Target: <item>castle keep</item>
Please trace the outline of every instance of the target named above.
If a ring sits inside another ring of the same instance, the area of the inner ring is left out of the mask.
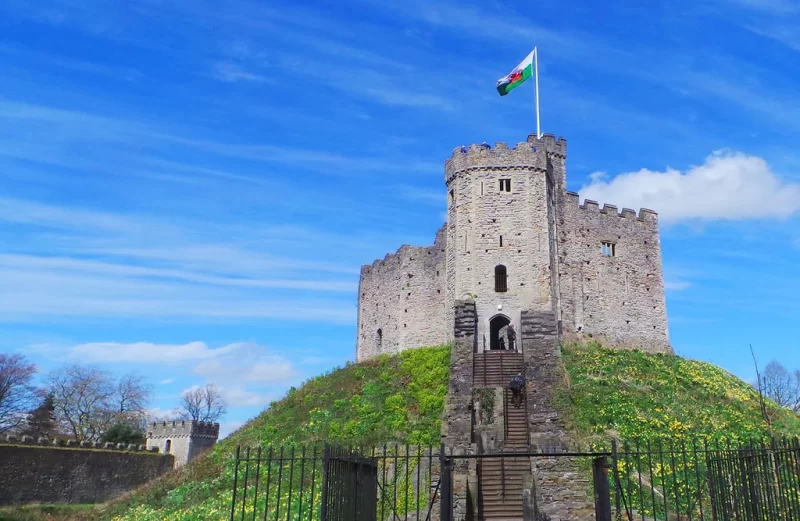
[[[445,163],[447,222],[438,232],[432,247],[403,246],[395,253],[362,268],[359,288],[357,361],[381,354],[452,342],[455,302],[474,299],[476,310],[476,349],[483,352],[502,348],[508,323],[520,331],[522,312],[553,313],[559,338],[595,338],[617,347],[635,347],[652,352],[672,352],[668,335],[657,213],[644,208],[637,212],[587,200],[580,206],[578,193],[566,190],[567,141],[545,133],[540,139],[534,135],[510,149],[505,143],[457,148]]]

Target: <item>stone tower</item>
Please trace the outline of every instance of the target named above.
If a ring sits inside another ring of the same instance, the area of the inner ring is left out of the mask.
[[[191,420],[185,421],[152,422],[149,426],[147,436],[147,448],[157,447],[161,453],[174,455],[176,468],[187,464],[206,450],[214,446],[219,436],[219,424]]]
[[[457,148],[445,163],[447,222],[431,247],[402,246],[399,251],[362,268],[359,291],[357,360],[385,353],[395,353],[409,348],[453,342],[454,303],[468,298],[476,304],[476,350],[503,349],[509,323],[520,333],[522,313],[550,313],[555,317],[559,338],[596,338],[611,346],[640,348],[652,352],[672,352],[668,336],[657,214],[644,208],[638,213],[607,204],[601,209],[596,202],[587,200],[580,206],[578,194],[566,190],[567,141],[547,134],[538,139],[534,134],[512,148],[501,142],[492,147],[486,144]]]
[[[445,165],[445,180],[448,192],[447,255],[447,302],[473,297],[476,303],[479,349],[496,349],[503,336],[498,333],[509,323],[519,324],[521,310],[551,310],[557,301],[552,266],[556,265],[556,253],[554,228],[556,183],[564,178],[565,141],[546,136],[541,140],[532,139],[511,149],[504,144],[499,144],[493,149],[487,145],[472,146],[467,149],[457,149]]]

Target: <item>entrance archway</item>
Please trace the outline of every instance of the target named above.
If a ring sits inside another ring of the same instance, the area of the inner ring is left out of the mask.
[[[504,349],[508,349],[506,334],[500,334],[505,332],[504,328],[510,324],[511,320],[505,315],[497,315],[490,320],[490,350]]]

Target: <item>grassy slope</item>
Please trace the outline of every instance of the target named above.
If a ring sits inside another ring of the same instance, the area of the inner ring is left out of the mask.
[[[722,369],[711,364],[670,355],[649,355],[639,351],[603,349],[597,343],[586,346],[565,346],[562,351],[569,378],[558,396],[560,409],[565,412],[572,429],[585,436],[616,437],[623,439],[655,440],[661,438],[682,439],[720,439],[734,442],[763,437],[770,433],[761,414],[758,393],[748,384]],[[772,435],[800,435],[800,417],[769,402],[766,407],[772,422]]]
[[[382,357],[363,363],[346,367],[312,379],[299,389],[291,389],[287,396],[218,444],[213,450],[186,467],[170,474],[123,499],[113,503],[97,517],[101,519],[148,521],[177,520],[227,520],[233,475],[229,464],[236,445],[301,445],[316,442],[369,445],[398,441],[416,444],[439,444],[441,426],[440,417],[448,386],[450,351],[449,347],[434,347],[407,351],[395,357]]]
[[[229,464],[235,445],[277,444],[328,441],[369,445],[392,441],[428,444],[438,444],[440,423],[449,370],[449,348],[441,347],[407,351],[396,357],[387,357],[347,367],[313,379],[261,414],[193,463],[108,506],[97,518],[118,521],[204,520],[225,519],[233,473]],[[672,356],[648,355],[639,352],[603,350],[594,345],[588,349],[564,348],[564,359],[568,369],[568,385],[557,395],[570,423],[581,434],[660,437],[672,436],[721,435],[734,439],[746,438],[766,432],[759,412],[757,396],[748,385],[715,366]],[[800,421],[794,415],[771,408],[777,434],[800,434]]]

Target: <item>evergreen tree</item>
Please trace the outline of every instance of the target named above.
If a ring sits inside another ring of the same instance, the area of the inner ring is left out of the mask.
[[[57,429],[54,400],[52,394],[47,394],[40,405],[29,413],[27,417],[27,426],[21,434],[31,436],[35,439],[42,437],[50,439],[54,437],[57,433]]]
[[[137,427],[126,422],[122,422],[113,425],[101,436],[100,441],[105,442],[132,444],[144,444],[146,440],[143,432]]]

